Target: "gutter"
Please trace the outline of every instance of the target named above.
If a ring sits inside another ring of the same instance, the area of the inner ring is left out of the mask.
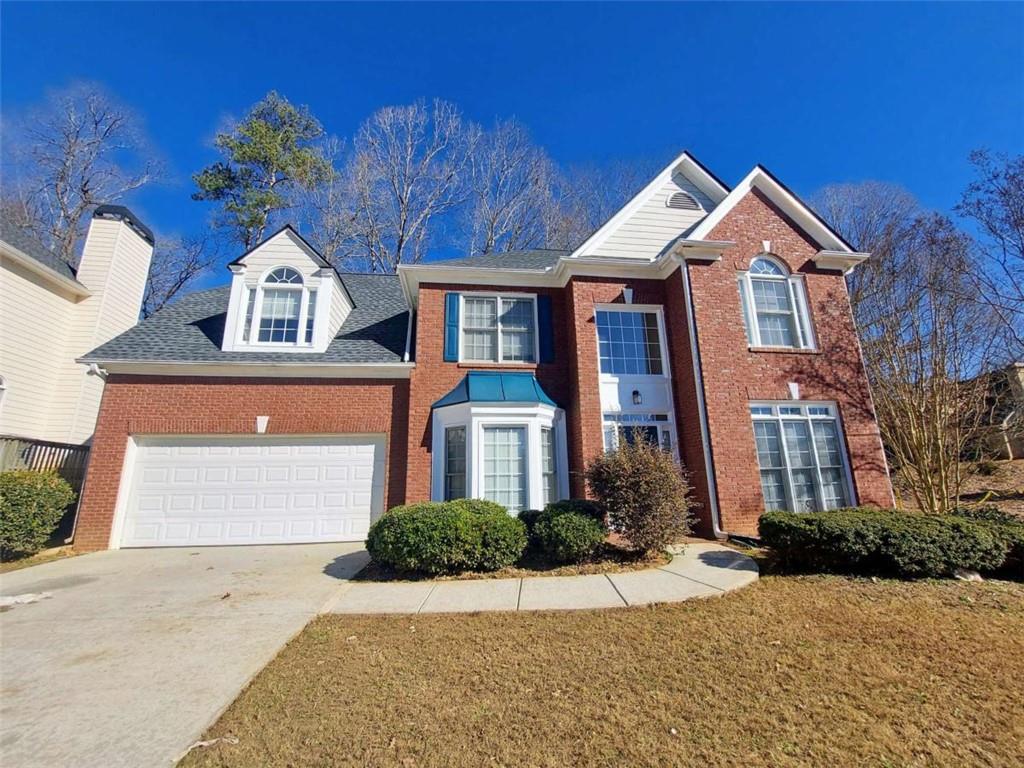
[[[88,298],[91,294],[90,290],[83,284],[77,280],[61,274],[50,267],[29,256],[19,249],[4,241],[0,240],[3,247],[3,254],[19,265],[35,274],[50,280],[79,298]]]

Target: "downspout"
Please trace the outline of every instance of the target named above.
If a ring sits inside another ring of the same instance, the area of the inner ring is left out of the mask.
[[[715,476],[704,390],[704,382],[696,333],[696,317],[692,299],[688,261],[684,257],[680,257],[685,307],[686,305],[688,331],[696,388],[698,409],[710,504],[713,532],[715,538],[728,538],[729,534],[721,529],[717,487]]]
[[[414,314],[411,305],[408,313],[407,332],[405,346],[403,357],[403,362],[409,362],[410,358],[413,322]]]

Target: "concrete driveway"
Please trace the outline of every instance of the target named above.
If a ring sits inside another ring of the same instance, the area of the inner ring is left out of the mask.
[[[346,581],[369,560],[361,544],[305,545],[128,550],[101,552],[34,567],[0,576],[0,595],[51,592],[53,597],[31,604],[16,605],[0,613],[0,753],[4,767],[49,766],[146,768],[171,765],[285,643],[346,587]]]

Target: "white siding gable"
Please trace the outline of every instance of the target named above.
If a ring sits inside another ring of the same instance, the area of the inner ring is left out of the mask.
[[[688,154],[684,153],[667,167],[573,253],[569,258],[623,258],[649,261],[658,257],[676,240],[709,214],[729,192]],[[670,207],[668,203],[672,196],[681,192],[686,193],[697,203],[696,209]]]

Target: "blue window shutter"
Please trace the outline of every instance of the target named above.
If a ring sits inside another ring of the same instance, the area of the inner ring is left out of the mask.
[[[443,360],[447,362],[457,362],[459,358],[459,323],[460,293],[446,293],[445,298],[445,335]]]
[[[551,296],[541,295],[537,297],[537,307],[539,342],[539,354],[541,363],[549,363],[554,361],[554,352]]]

